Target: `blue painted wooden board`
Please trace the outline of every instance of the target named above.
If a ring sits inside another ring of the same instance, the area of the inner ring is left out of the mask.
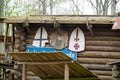
[[[60,50],[56,50],[55,48],[44,48],[31,46],[27,46],[26,48],[26,52],[62,52],[70,57],[74,60],[77,60],[77,53],[69,50],[68,48],[64,48]]]

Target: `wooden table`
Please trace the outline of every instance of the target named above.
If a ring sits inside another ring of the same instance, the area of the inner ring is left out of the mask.
[[[10,53],[11,56],[13,56],[14,60],[19,61],[16,63],[24,65],[23,66],[22,73],[22,80],[26,80],[26,72],[27,68],[33,72],[38,76],[44,80],[47,79],[53,80],[53,79],[57,80],[55,79],[64,80],[79,80],[77,79],[82,80],[101,80],[100,78],[90,71],[81,65],[76,61],[75,61],[63,53],[62,52],[46,53],[36,53],[20,52],[18,53]]]

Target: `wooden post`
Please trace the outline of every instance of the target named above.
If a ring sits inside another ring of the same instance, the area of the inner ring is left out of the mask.
[[[7,39],[9,27],[9,24],[7,24],[5,35],[4,40],[4,46],[5,58],[7,59],[8,56],[7,51],[8,44],[7,43]]]
[[[111,80],[120,80],[120,65],[113,65],[112,74],[113,79]]]
[[[14,48],[15,36],[15,25],[13,23],[12,30],[12,35],[11,39],[12,47],[12,52],[14,52]]]
[[[26,80],[26,64],[23,64],[22,75],[22,80]]]
[[[67,63],[65,63],[64,74],[64,80],[69,80],[69,67]]]

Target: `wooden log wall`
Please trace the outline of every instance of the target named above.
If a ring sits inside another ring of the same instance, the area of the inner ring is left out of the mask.
[[[98,25],[98,26],[97,28],[97,24],[94,29],[94,25],[93,28],[94,37],[91,37],[89,34],[89,32],[84,30],[84,31],[86,38],[86,50],[83,52],[78,53],[78,60],[81,64],[89,69],[100,77],[103,79],[101,80],[112,80],[112,67],[107,65],[107,63],[112,62],[113,62],[120,59],[120,31],[115,31],[111,30],[112,25]]]
[[[81,52],[78,53],[78,59],[77,61],[81,62],[79,63],[86,67],[90,70],[96,74],[104,80],[112,80],[112,67],[108,66],[107,63],[115,61],[120,59],[120,31],[115,31],[111,30],[112,25],[93,25],[93,29],[94,37],[91,37],[90,33],[86,26],[87,25],[72,25],[74,26],[68,25],[63,25],[63,27],[62,28],[69,33],[69,37],[73,29],[75,29],[76,26],[80,27],[83,31],[85,35],[86,41],[86,46],[85,51]],[[16,50],[22,51],[26,47],[23,47],[23,49],[20,48],[20,46],[25,46],[20,44],[26,44],[26,46],[32,45],[32,42],[34,37],[37,30],[40,26],[40,25],[31,24],[29,28],[30,28],[31,32],[32,33],[25,33],[23,29],[21,30],[19,29],[16,30],[16,38],[15,42]],[[48,33],[49,36],[55,29],[49,25],[46,25],[45,27]],[[26,38],[27,39],[21,38],[25,36],[26,34]],[[17,27],[19,28],[21,26]],[[24,41],[25,43],[22,42]]]
[[[15,52],[24,51],[25,51],[26,45],[26,28],[21,25],[23,24],[16,24],[15,27],[16,27],[15,34]]]

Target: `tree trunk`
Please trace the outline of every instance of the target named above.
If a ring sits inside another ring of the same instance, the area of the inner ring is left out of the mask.
[[[43,6],[42,5],[43,9],[43,15],[47,14],[46,13],[46,0],[41,1],[43,2],[42,4]]]
[[[1,18],[4,14],[3,15],[4,11],[3,13],[4,9],[3,11],[4,5],[4,0],[0,0],[0,16]],[[3,35],[3,31],[4,33],[3,29],[3,25],[4,24],[0,23],[0,35]],[[3,49],[3,44],[4,43],[0,42],[0,53],[4,51],[2,51]]]
[[[111,0],[111,15],[115,15],[116,9],[116,0]]]
[[[0,17],[4,16],[3,15],[4,2],[4,0],[0,0]],[[3,34],[3,27],[1,26],[3,26],[1,22],[0,25],[0,34]]]
[[[50,15],[54,14],[52,13],[53,9],[53,0],[50,0]]]

